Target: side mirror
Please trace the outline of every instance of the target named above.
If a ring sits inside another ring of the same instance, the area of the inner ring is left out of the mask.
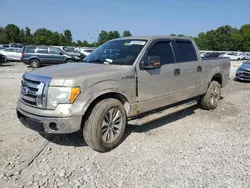
[[[160,56],[145,56],[147,57],[143,60],[142,65],[143,69],[156,69],[161,67],[160,58]]]
[[[63,53],[61,52],[58,54],[63,55]]]

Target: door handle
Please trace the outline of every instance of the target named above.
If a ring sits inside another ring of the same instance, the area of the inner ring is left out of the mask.
[[[202,66],[197,66],[197,72],[202,72]]]
[[[174,69],[174,76],[176,76],[180,75],[180,69]]]

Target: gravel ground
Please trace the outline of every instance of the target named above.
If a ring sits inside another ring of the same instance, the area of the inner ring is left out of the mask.
[[[80,133],[49,138],[45,138],[37,133],[22,126],[16,118],[15,109],[19,91],[20,78],[27,69],[22,63],[11,63],[0,66],[0,164],[0,187],[22,187],[39,188],[95,187],[167,187],[250,187],[250,133],[249,124],[250,118],[249,103],[245,100],[250,97],[250,84],[232,81],[222,92],[223,97],[217,109],[211,112],[201,110],[197,106],[142,126],[128,125],[125,138],[122,144],[112,151],[102,154],[86,147]],[[231,69],[232,78],[241,62],[233,62]],[[29,166],[29,161],[43,145],[45,147]],[[21,171],[18,167],[27,166]],[[15,173],[10,175],[9,171]],[[51,141],[46,145],[47,140]]]

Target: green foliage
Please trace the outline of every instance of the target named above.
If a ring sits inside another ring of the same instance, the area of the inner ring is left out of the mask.
[[[79,46],[92,47],[96,47],[108,41],[116,38],[123,37],[132,36],[131,31],[126,30],[121,34],[116,30],[112,31],[108,31],[102,30],[99,34],[97,41],[89,44],[86,40],[78,40],[75,42],[73,42],[71,30],[67,29],[62,33],[52,31],[45,28],[40,28],[32,33],[29,27],[23,29],[13,24],[9,24],[5,27],[0,27],[0,43],[2,44],[9,43],[13,42],[22,43],[26,45],[31,44],[46,45]],[[197,37],[190,37],[194,39],[200,50],[215,50],[238,51],[250,51],[250,24],[245,24],[238,29],[232,27],[228,25],[218,27],[217,29],[199,33]],[[176,34],[172,33],[171,36],[184,36],[184,34]]]
[[[124,37],[128,37],[133,35],[129,32],[131,31],[126,30],[124,31],[122,36]]]

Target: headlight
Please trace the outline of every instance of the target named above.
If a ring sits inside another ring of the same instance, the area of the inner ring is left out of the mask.
[[[239,68],[238,67],[237,72],[241,72],[245,70],[243,68]]]
[[[80,88],[78,87],[72,87],[74,88],[68,87],[49,87],[48,91],[47,106],[48,109],[54,109],[56,108],[58,104],[66,104],[73,103],[80,93]]]

